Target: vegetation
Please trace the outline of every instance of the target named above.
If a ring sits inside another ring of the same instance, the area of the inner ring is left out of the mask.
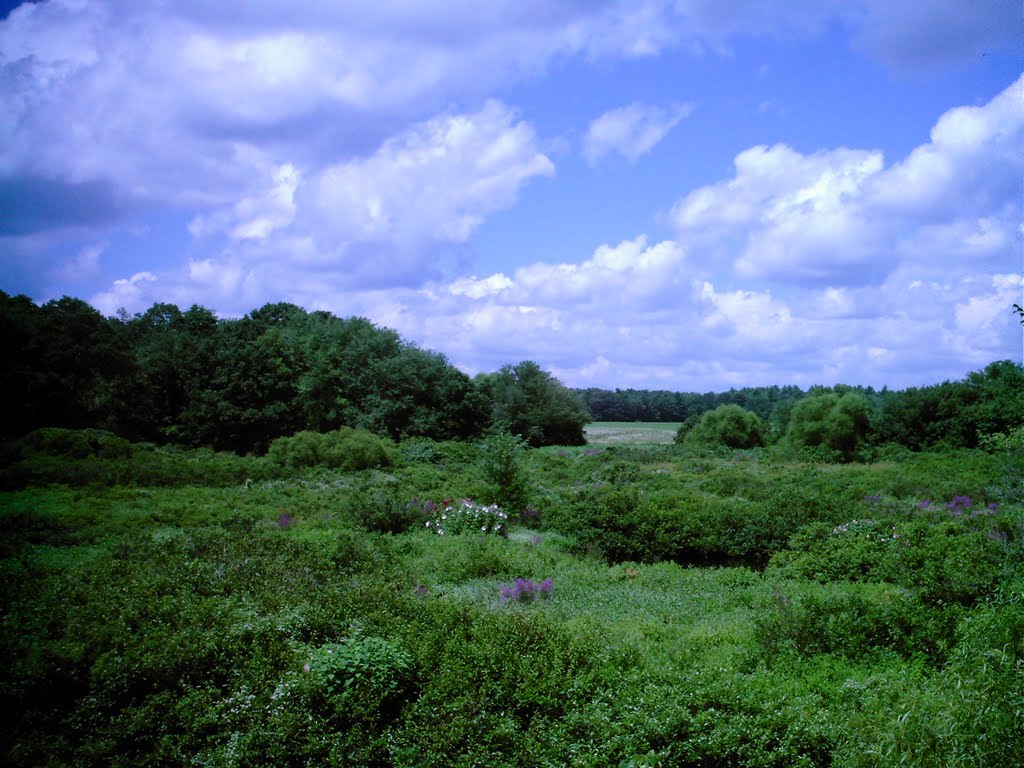
[[[576,398],[532,361],[510,366],[475,383],[439,354],[425,351],[362,318],[340,319],[324,311],[309,313],[292,304],[269,304],[239,319],[219,319],[209,310],[196,305],[183,312],[172,304],[156,304],[142,314],[107,319],[83,301],[66,297],[37,306],[24,296],[11,297],[0,291],[0,326],[10,350],[0,384],[9,406],[3,436],[16,438],[41,427],[105,429],[128,439],[263,454],[274,440],[301,432],[328,433],[344,427],[369,431],[391,439],[423,437],[439,440],[478,438],[496,421],[535,444],[582,444],[582,429],[589,417]]]
[[[1017,448],[908,453],[881,463],[812,464],[761,448],[710,453],[683,444],[529,451],[505,434],[477,444],[409,439],[389,449],[386,470],[283,464],[276,455],[244,457],[128,443],[105,432],[46,429],[7,447],[6,490],[0,497],[0,566],[3,570],[0,697],[6,712],[0,747],[6,765],[669,766],[1011,766],[1024,749],[1024,454]],[[524,494],[529,507],[517,516],[493,504],[511,486]],[[117,484],[96,484],[90,472],[106,465]]]
[[[696,447],[718,447],[734,449],[748,449],[764,445],[764,426],[762,421],[757,415],[734,404],[727,404],[705,413],[693,424],[693,417],[680,427],[676,436],[676,442]]]
[[[551,445],[581,445],[585,443],[584,426],[591,419],[582,403],[555,379],[532,361],[525,361],[516,365],[507,365],[495,374],[481,374],[475,381],[493,404],[493,421],[513,434],[522,436],[532,447]]]
[[[590,408],[656,407],[675,420],[625,434],[621,424],[603,430],[603,446],[583,444],[588,414],[577,396],[529,360],[471,380],[444,360],[368,323],[276,303],[229,321],[202,309],[157,305],[142,315],[105,319],[82,302],[67,298],[42,305],[0,293],[0,324],[11,351],[1,379],[11,414],[0,449],[0,644],[1,761],[10,766],[496,766],[981,767],[1013,765],[1024,752],[1024,367],[1002,360],[957,382],[893,392],[856,388],[755,388],[711,396],[588,390]]]

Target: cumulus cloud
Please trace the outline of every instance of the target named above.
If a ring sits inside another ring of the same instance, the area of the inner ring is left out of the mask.
[[[638,103],[633,104],[606,112],[591,122],[583,141],[583,154],[589,164],[594,164],[607,154],[618,153],[632,162],[651,151],[673,127],[693,111],[693,104],[684,104],[666,108]]]
[[[876,283],[906,259],[942,264],[943,269],[977,269],[980,264],[1005,254],[1020,213],[1015,197],[1024,168],[1024,114],[1019,105],[1024,76],[983,106],[953,108],[939,119],[931,133],[931,141],[915,149],[907,158],[887,167],[881,152],[843,148],[804,155],[784,145],[754,147],[736,155],[733,178],[694,190],[676,203],[670,214],[683,242],[732,263],[739,277],[831,284]]]
[[[8,228],[63,226],[67,217],[60,185],[101,184],[111,202],[102,212],[110,218],[139,204],[167,203],[197,209],[201,216],[261,193],[268,175],[286,163],[310,173],[363,156],[406,125],[456,103],[477,103],[496,86],[540,73],[557,56],[653,56],[675,46],[717,47],[736,35],[777,33],[813,35],[837,18],[862,33],[866,48],[889,61],[974,55],[986,46],[1010,46],[1020,35],[1019,13],[1003,3],[983,14],[955,0],[932,2],[738,0],[729,4],[704,0],[660,0],[551,3],[504,0],[483,4],[459,0],[428,4],[398,0],[376,3],[296,2],[161,2],[157,0],[24,3],[0,24],[0,177],[56,187],[43,189],[55,202],[41,202],[31,223],[8,216]],[[651,149],[687,110],[633,105],[597,118],[584,150],[592,162],[613,151],[633,160]],[[100,212],[75,213],[89,223]]]
[[[534,130],[499,101],[490,100],[477,113],[444,115],[417,125],[386,141],[372,156],[329,166],[314,181],[310,203],[319,217],[319,232],[328,231],[341,240],[414,242],[422,240],[465,242],[487,214],[514,203],[519,188],[533,177],[553,175],[555,166],[538,148]]]

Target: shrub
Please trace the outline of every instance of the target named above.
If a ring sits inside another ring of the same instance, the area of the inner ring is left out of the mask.
[[[364,430],[356,430],[349,427],[343,427],[335,431],[326,433],[303,431],[290,437],[278,438],[272,442],[268,454],[269,459],[278,465],[292,469],[298,469],[317,466],[352,471],[390,466],[394,464],[397,454],[391,441]]]
[[[324,645],[314,650],[305,668],[313,682],[326,696],[327,704],[339,718],[349,721],[371,721],[388,720],[396,713],[412,688],[414,670],[412,657],[401,648],[382,638],[354,636],[339,643]]]
[[[508,433],[501,433],[484,440],[481,465],[485,478],[492,485],[491,496],[497,504],[517,514],[526,509],[528,505],[528,497],[524,473],[520,464],[520,458],[526,447],[526,443],[521,439]]]
[[[508,516],[498,505],[481,505],[470,499],[464,499],[454,502],[446,499],[439,504],[425,502],[422,507],[429,517],[425,522],[426,528],[439,535],[482,534],[491,534],[504,537],[508,532]]]
[[[776,588],[774,595],[774,606],[755,621],[755,635],[762,650],[770,660],[793,654],[802,657],[827,654],[853,659],[863,658],[882,651],[893,651],[905,657],[921,656],[935,658],[942,647],[941,632],[936,631],[940,617],[929,612],[909,591],[889,585],[800,585],[791,596]]]
[[[393,534],[401,533],[423,523],[423,511],[416,500],[408,502],[401,501],[393,491],[371,487],[367,484],[361,484],[358,491],[349,497],[344,504],[345,513],[358,525],[368,531]]]
[[[794,449],[819,447],[824,450],[837,452],[846,460],[850,460],[867,433],[869,422],[870,407],[864,396],[853,392],[842,394],[830,391],[809,395],[794,405],[785,436],[785,442]]]
[[[722,446],[733,449],[747,449],[764,445],[764,426],[762,421],[757,415],[734,404],[726,404],[702,415],[696,426],[686,432],[681,442],[690,447],[711,447]]]
[[[79,459],[94,457],[109,459],[129,458],[133,452],[131,443],[107,431],[96,429],[87,429],[43,428],[34,431],[25,436],[22,441],[25,448],[32,452],[49,455]]]
[[[993,593],[1011,562],[1010,542],[1020,536],[1019,524],[998,510],[982,505],[975,505],[967,496],[957,496],[950,502],[936,506],[926,500],[905,511],[898,504],[892,512],[879,504],[875,518],[859,517],[835,526],[819,522],[805,526],[791,538],[788,549],[777,554],[771,559],[771,567],[791,577],[815,579],[820,582],[838,580],[888,582],[911,589],[927,603],[938,605],[951,603],[970,606]]]

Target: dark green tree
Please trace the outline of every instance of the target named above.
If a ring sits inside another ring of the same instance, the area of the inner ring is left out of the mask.
[[[492,405],[492,422],[523,438],[533,447],[549,445],[585,445],[584,427],[590,420],[589,414],[581,402],[551,374],[543,370],[534,361],[523,361],[516,365],[506,365],[496,373],[477,376],[476,382],[479,388],[489,399]]]
[[[821,447],[838,453],[846,460],[851,459],[867,433],[870,417],[870,405],[862,394],[851,391],[843,393],[828,390],[812,391],[807,397],[797,402],[793,407],[784,441],[794,448],[811,447]]]

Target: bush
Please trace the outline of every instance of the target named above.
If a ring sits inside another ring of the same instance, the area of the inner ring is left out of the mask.
[[[791,577],[813,579],[820,582],[837,580],[887,582],[907,587],[929,604],[940,605],[953,603],[969,607],[992,594],[1006,571],[1012,567],[1013,547],[1021,535],[1020,524],[1007,515],[983,505],[975,505],[968,497],[960,496],[947,504],[935,506],[928,502],[920,502],[916,508],[904,511],[898,503],[891,512],[881,505],[873,516],[858,517],[835,526],[820,522],[806,525],[790,540],[789,548],[772,557],[771,567]]]
[[[694,448],[723,446],[732,449],[750,449],[764,444],[764,426],[762,421],[757,415],[734,404],[727,404],[703,414],[695,426],[682,434],[682,439],[677,441]]]
[[[483,444],[482,469],[485,477],[491,486],[491,497],[498,505],[516,514],[522,513],[528,507],[528,497],[524,473],[520,465],[520,458],[526,447],[526,443],[521,439],[508,433],[501,433],[488,438]]]
[[[791,589],[793,597],[777,588],[774,595],[774,606],[755,621],[755,635],[762,650],[769,659],[783,658],[791,654],[801,657],[829,654],[851,659],[859,659],[884,651],[893,651],[905,657],[937,658],[942,645],[942,632],[937,632],[936,622],[942,617],[930,613],[909,591],[889,585],[864,584],[860,585],[832,585],[817,587],[806,585]]]
[[[312,681],[325,695],[327,704],[339,719],[349,722],[368,722],[375,723],[392,719],[410,692],[414,678],[413,658],[405,651],[383,638],[354,636],[339,643],[328,644],[315,649],[305,667]]]
[[[424,502],[421,507],[428,518],[425,522],[427,529],[439,535],[482,534],[491,534],[503,537],[508,535],[508,516],[498,505],[480,505],[469,499],[464,499],[454,502],[445,500],[438,504],[431,502]]]
[[[360,484],[358,491],[347,499],[344,506],[346,514],[358,525],[368,531],[380,533],[397,534],[422,525],[425,518],[422,510],[416,501],[402,502],[394,492],[379,488],[374,488],[368,484]]]
[[[335,431],[326,433],[303,431],[290,437],[278,438],[272,442],[268,454],[269,459],[280,466],[292,469],[301,469],[315,466],[352,471],[390,466],[395,463],[397,453],[391,441],[366,431],[343,427]]]
[[[852,391],[842,394],[835,392],[821,392],[809,395],[794,405],[784,440],[789,447],[795,449],[819,447],[828,451],[835,451],[846,460],[850,460],[868,431],[870,407],[865,397]]]
[[[96,429],[86,429],[43,428],[34,431],[25,436],[22,441],[27,451],[41,454],[79,459],[94,457],[109,459],[129,458],[133,452],[131,443],[107,431]]]

